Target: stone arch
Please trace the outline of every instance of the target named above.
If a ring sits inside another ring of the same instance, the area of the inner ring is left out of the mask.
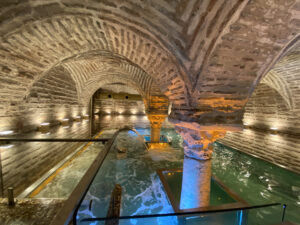
[[[185,93],[185,86],[178,68],[175,62],[176,60],[168,50],[148,31],[139,30],[126,26],[126,36],[124,36],[124,25],[114,21],[97,18],[90,15],[82,14],[77,16],[67,13],[64,15],[56,15],[44,18],[39,18],[20,27],[16,25],[16,29],[3,36],[3,47],[9,51],[12,59],[19,55],[11,65],[19,69],[18,63],[22,60],[21,66],[27,69],[28,73],[42,74],[50,70],[65,60],[83,54],[95,51],[108,51],[116,55],[120,55],[138,65],[151,76],[160,84],[160,89],[167,95],[174,95],[173,100],[177,101],[176,95]],[[173,92],[173,86],[172,81],[177,83],[176,88],[183,90]],[[37,76],[32,76],[33,82],[40,78]],[[25,52],[32,52],[29,56]],[[72,33],[73,38],[70,38]]]
[[[85,88],[84,88],[86,91],[82,93],[82,104],[88,104],[89,100],[98,89],[108,84],[117,83],[121,83],[126,85],[134,89],[141,95],[144,100],[145,104],[145,107],[147,107],[147,100],[149,97],[144,90],[140,87],[139,83],[138,83],[134,81],[128,76],[126,76],[118,74],[106,74],[101,76],[95,77],[89,80],[85,83]]]
[[[285,101],[289,110],[297,110],[299,107],[299,96],[298,91],[300,72],[299,74],[300,60],[300,42],[298,41],[291,47],[287,49],[290,51],[283,52],[281,57],[267,74],[263,78],[260,83],[263,83],[268,85],[279,93]]]
[[[286,103],[288,109],[291,110],[294,108],[294,102],[291,91],[290,90],[288,86],[288,84],[279,74],[274,71],[270,71],[262,80],[261,83],[263,83],[267,85],[275,90],[279,93]]]
[[[299,121],[299,115],[297,111],[289,109],[285,99],[281,96],[279,92],[273,88],[266,84],[261,82],[255,90],[252,96],[246,106],[243,120],[245,124],[253,127],[265,130],[270,130],[270,128],[275,128],[283,132],[296,134],[300,132],[300,125],[295,121]]]

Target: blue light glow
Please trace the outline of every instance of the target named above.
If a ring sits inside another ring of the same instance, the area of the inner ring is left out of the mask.
[[[243,215],[243,211],[241,209],[240,214],[239,221],[239,225],[242,225]]]

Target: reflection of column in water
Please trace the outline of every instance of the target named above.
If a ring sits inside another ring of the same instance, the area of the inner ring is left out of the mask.
[[[180,205],[180,209],[187,209],[201,207],[209,206],[210,200],[210,194],[211,172],[211,160],[196,160],[188,157],[184,157],[183,168],[182,188],[181,193]]]

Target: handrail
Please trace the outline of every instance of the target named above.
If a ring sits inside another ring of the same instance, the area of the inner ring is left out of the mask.
[[[135,219],[148,218],[159,217],[178,216],[190,215],[205,214],[212,213],[227,212],[234,211],[247,210],[260,208],[283,205],[281,206],[285,207],[287,206],[285,204],[277,203],[270,203],[272,204],[268,204],[251,206],[233,208],[226,208],[213,210],[201,211],[189,211],[173,213],[156,214],[142,215],[124,216],[116,217],[112,217],[92,218],[87,218],[80,220],[85,222],[90,221],[90,222],[95,221],[101,221],[117,219]]]
[[[27,138],[0,138],[0,142],[10,142],[8,141],[15,142],[102,142],[110,140],[108,138],[96,139],[90,139],[92,138],[84,139],[80,139],[62,138],[55,138],[57,139],[51,138],[37,138],[35,139],[31,138],[25,139]]]
[[[72,221],[73,215],[75,219],[75,215],[77,211],[82,202],[84,197],[89,189],[98,171],[105,159],[115,139],[120,132],[126,130],[131,130],[127,126],[116,131],[111,139],[110,138],[104,148],[104,150],[100,152],[89,168],[86,172],[81,180],[64,204],[62,208],[52,221],[50,225],[68,225]],[[84,140],[96,141],[102,139],[86,139]],[[76,225],[76,220],[74,220],[74,221]]]

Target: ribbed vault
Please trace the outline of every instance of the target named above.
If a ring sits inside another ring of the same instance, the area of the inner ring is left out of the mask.
[[[13,32],[5,34],[2,40],[3,48],[10,52],[9,56],[5,57],[3,64],[7,63],[7,59],[11,58],[15,62],[8,62],[11,66],[16,68],[16,71],[26,71],[26,73],[31,74],[30,81],[32,83],[36,82],[39,78],[56,66],[65,61],[84,55],[88,55],[92,52],[99,51],[106,51],[120,56],[137,65],[155,79],[160,81],[160,89],[172,99],[176,102],[177,96],[185,93],[185,86],[183,81],[180,77],[175,60],[161,44],[154,38],[133,29],[128,28],[124,29],[123,25],[110,20],[106,21],[96,17],[80,13],[76,16],[70,15],[55,15],[50,17],[44,18],[45,14],[35,20],[28,23],[21,27],[17,27]],[[181,100],[182,105],[188,103],[187,98],[184,104]],[[177,88],[173,92],[172,88]],[[2,53],[7,54],[7,52]]]
[[[297,122],[300,117],[300,46],[299,41],[293,44],[295,45],[288,50],[274,66],[263,78],[251,97],[245,108],[244,121],[247,124],[257,127],[268,129],[271,127],[276,127],[284,132],[291,133],[299,133],[300,126]]]
[[[0,52],[1,78],[5,76],[0,94],[3,99],[3,109],[15,101],[21,101],[34,83],[54,68],[62,64],[67,69],[77,57],[95,52],[104,51],[109,52],[135,65],[154,79],[163,94],[167,96],[172,103],[173,108],[171,117],[187,121],[195,121],[202,124],[240,124],[245,104],[259,82],[276,60],[280,59],[294,42],[299,32],[299,0],[272,0],[268,1],[254,0],[207,0],[147,1],[131,0],[127,1],[57,0],[17,0],[2,2],[0,8],[1,23],[0,27],[1,41]],[[75,81],[78,93],[82,92],[81,82],[79,77]]]
[[[289,110],[300,110],[300,98],[299,94],[300,80],[299,82],[300,76],[300,41],[298,41],[292,49],[283,57],[280,60],[272,69],[262,80],[261,82],[267,85],[277,91],[282,97],[285,101]]]

